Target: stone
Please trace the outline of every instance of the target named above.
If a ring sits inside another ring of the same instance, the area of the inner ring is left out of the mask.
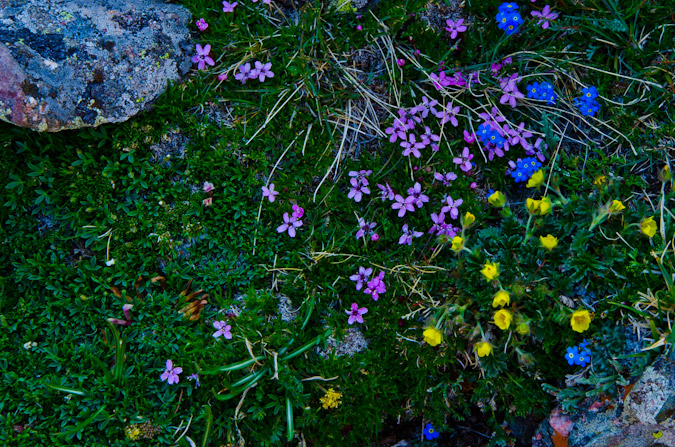
[[[145,109],[165,90],[168,81],[179,81],[190,68],[194,48],[190,40],[188,25],[192,16],[185,7],[152,0],[0,0],[0,119],[24,127],[40,131],[53,132],[124,121]]]
[[[554,438],[567,439],[565,445],[575,447],[675,447],[675,366],[675,362],[661,356],[653,365],[646,369],[638,381],[631,387],[627,388],[628,392],[616,399],[605,398],[586,399],[575,414],[565,414],[559,409],[554,410],[548,418],[543,421],[533,439],[533,447],[552,447],[560,444]]]

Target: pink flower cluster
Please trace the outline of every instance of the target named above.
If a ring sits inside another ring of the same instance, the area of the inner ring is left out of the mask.
[[[235,74],[235,79],[239,80],[243,85],[249,80],[257,79],[261,82],[263,82],[268,78],[274,77],[274,73],[271,71],[272,63],[270,62],[264,64],[259,61],[255,61],[252,68],[251,63],[242,64],[238,68],[239,72]]]
[[[278,233],[288,232],[289,236],[292,238],[294,238],[296,234],[296,228],[302,227],[303,223],[301,219],[304,214],[304,209],[296,205],[292,205],[292,214],[284,213],[283,218],[284,223],[277,228]]]
[[[348,194],[348,199],[354,199],[355,202],[361,202],[363,195],[367,195],[370,194],[370,190],[368,187],[369,183],[367,177],[372,174],[372,170],[363,170],[359,171],[349,171],[351,189]]]
[[[372,268],[359,267],[358,273],[355,274],[349,277],[349,279],[356,282],[356,290],[358,291],[362,290],[365,284],[364,293],[369,294],[376,301],[378,300],[380,295],[386,292],[386,286],[383,280],[384,278],[384,272],[380,271],[378,275],[371,278],[373,272]]]

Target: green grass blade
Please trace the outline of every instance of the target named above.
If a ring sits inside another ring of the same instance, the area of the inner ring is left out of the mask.
[[[206,413],[206,426],[204,436],[202,442],[201,447],[207,447],[210,434],[212,429],[213,423],[213,415],[210,406],[204,404],[204,408]]]
[[[64,387],[62,386],[49,383],[45,383],[44,385],[54,390],[71,394],[82,396],[86,396],[87,392],[83,390],[79,389]]]
[[[287,441],[292,441],[294,437],[293,413],[292,405],[290,400],[287,396],[286,401],[286,406],[287,428]]]

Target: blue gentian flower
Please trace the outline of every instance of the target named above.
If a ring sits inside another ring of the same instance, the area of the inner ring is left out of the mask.
[[[539,98],[539,91],[540,85],[538,82],[534,82],[531,84],[527,85],[526,89],[528,98],[540,99]]]
[[[591,354],[589,350],[585,350],[581,351],[576,359],[575,364],[581,366],[581,367],[585,367],[590,361]]]
[[[565,357],[568,362],[570,366],[575,364],[576,363],[579,356],[578,347],[574,346],[575,347],[568,347],[566,352]]]
[[[424,427],[423,433],[427,440],[432,440],[439,437],[439,433],[436,431],[431,423],[428,423],[425,428]]]
[[[599,96],[596,87],[592,86],[590,86],[590,87],[582,89],[583,97],[583,98],[587,100],[590,99],[594,99],[598,97]]]
[[[504,2],[498,8],[500,13],[504,13],[514,11],[518,9],[520,7],[516,4],[511,2]]]

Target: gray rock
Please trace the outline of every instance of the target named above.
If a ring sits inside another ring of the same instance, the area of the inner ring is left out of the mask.
[[[191,67],[192,46],[187,26],[192,16],[184,7],[151,0],[0,0],[0,119],[23,127],[52,132],[68,129],[97,126],[104,123],[125,121],[152,103],[165,89],[168,81],[178,81]]]
[[[606,399],[585,401],[577,413],[566,415],[556,409],[540,426],[533,439],[533,447],[550,447],[554,445],[553,438],[556,431],[561,435],[568,435],[568,447],[657,447],[662,446],[675,447],[675,367],[675,362],[661,357],[651,367],[647,368],[641,377],[625,396],[621,396],[615,400]]]

